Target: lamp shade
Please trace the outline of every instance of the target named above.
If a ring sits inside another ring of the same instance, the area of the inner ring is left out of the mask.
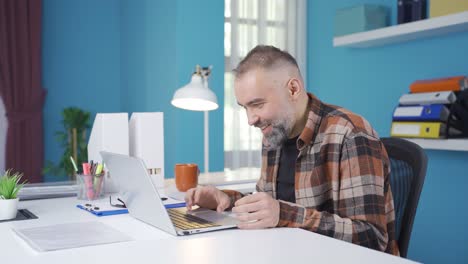
[[[191,82],[188,84],[177,90],[174,94],[171,104],[176,107],[188,110],[197,111],[207,111],[214,110],[218,108],[217,98],[213,91],[208,88],[207,81],[204,82],[200,75],[194,74],[191,78]]]

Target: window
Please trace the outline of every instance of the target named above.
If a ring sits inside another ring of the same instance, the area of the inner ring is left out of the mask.
[[[225,0],[225,20],[224,27],[225,31],[224,42],[225,66],[225,95],[224,118],[224,134],[225,168],[235,169],[242,167],[260,167],[261,159],[261,147],[262,133],[257,129],[249,126],[245,112],[237,103],[234,95],[233,86],[234,77],[232,71],[243,57],[253,48],[259,44],[273,45],[292,54],[297,60],[305,81],[306,41],[306,0]]]

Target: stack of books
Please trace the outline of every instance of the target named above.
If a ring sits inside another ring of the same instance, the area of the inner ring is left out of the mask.
[[[393,114],[393,120],[391,128],[391,136],[396,137],[429,138],[445,138],[449,135],[455,135],[462,133],[453,128],[447,129],[447,124],[450,113],[450,107],[456,100],[457,93],[468,88],[468,79],[465,75],[445,78],[416,81],[410,85],[410,93],[402,95],[399,100],[399,106],[396,107]]]

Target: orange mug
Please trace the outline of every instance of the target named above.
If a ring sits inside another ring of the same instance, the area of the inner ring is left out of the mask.
[[[199,170],[197,164],[176,164],[175,167],[175,178],[176,188],[181,192],[185,192],[190,189],[196,187],[198,184],[198,180]]]

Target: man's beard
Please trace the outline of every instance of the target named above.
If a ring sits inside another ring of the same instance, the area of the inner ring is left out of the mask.
[[[267,124],[270,124],[272,128],[270,133],[268,135],[264,135],[268,145],[264,145],[267,150],[273,150],[278,148],[287,140],[292,128],[291,124],[293,120],[289,118],[286,117],[285,119],[276,121],[277,122],[263,122],[256,127],[264,127],[266,123]]]

